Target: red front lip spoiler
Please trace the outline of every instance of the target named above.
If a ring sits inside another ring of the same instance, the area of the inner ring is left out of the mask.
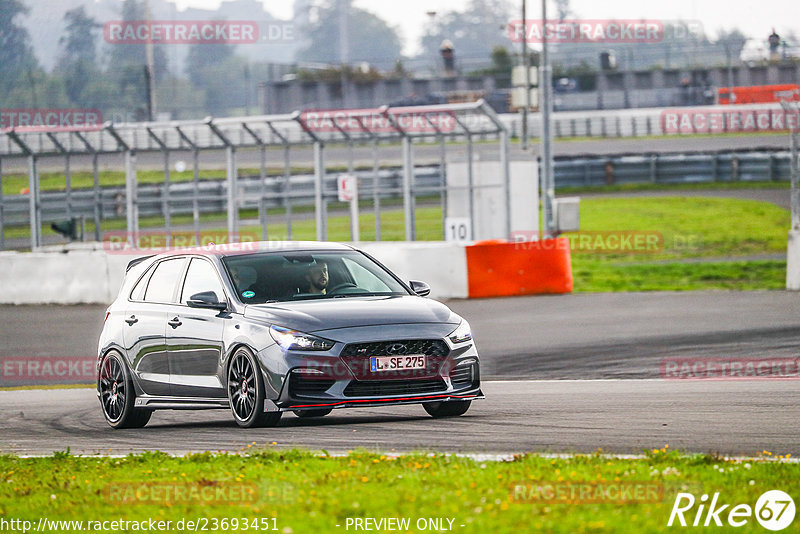
[[[457,399],[471,399],[484,398],[481,393],[464,395],[446,394],[427,396],[404,397],[365,399],[359,399],[339,401],[331,403],[321,403],[298,405],[291,405],[286,409],[305,408],[330,407],[338,407],[336,406],[358,403],[392,403],[412,401],[432,400],[452,398]]]

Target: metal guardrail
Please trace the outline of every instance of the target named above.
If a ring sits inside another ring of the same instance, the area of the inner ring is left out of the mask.
[[[27,163],[29,182],[29,219],[31,250],[41,247],[44,204],[40,190],[39,161],[46,157],[63,157],[66,175],[73,156],[92,156],[95,195],[101,196],[98,178],[100,156],[123,155],[125,174],[125,213],[128,236],[139,233],[139,206],[151,204],[139,200],[140,186],[137,179],[137,153],[158,151],[163,155],[164,185],[160,191],[168,245],[170,240],[171,216],[174,202],[171,197],[170,154],[179,151],[193,151],[192,211],[194,232],[200,235],[198,173],[200,152],[225,149],[225,207],[228,236],[238,235],[239,213],[244,196],[239,190],[240,183],[236,158],[237,150],[244,148],[259,148],[262,155],[259,177],[264,177],[266,148],[283,147],[287,184],[292,185],[289,174],[292,148],[300,146],[313,147],[314,189],[313,198],[316,239],[322,241],[327,239],[327,199],[326,145],[346,145],[351,153],[348,168],[353,169],[352,148],[357,145],[371,146],[376,169],[381,159],[381,150],[398,141],[402,150],[402,188],[405,239],[410,241],[416,238],[415,206],[412,191],[415,171],[414,142],[437,142],[441,148],[441,162],[446,161],[447,139],[463,139],[471,152],[474,141],[486,139],[497,143],[505,210],[504,236],[510,236],[509,138],[507,130],[494,111],[485,101],[420,107],[383,107],[367,110],[348,110],[333,112],[296,112],[289,114],[218,118],[210,117],[202,121],[178,121],[126,124],[105,123],[101,126],[60,128],[20,127],[0,129],[0,158],[24,158]],[[474,188],[470,179],[467,200],[471,214],[474,206]],[[93,216],[97,237],[102,218],[97,208]],[[0,206],[0,249],[5,224]],[[379,218],[376,216],[376,233],[379,233]],[[472,173],[473,160],[469,159],[468,168]],[[372,197],[378,207],[379,194]],[[65,215],[75,216],[68,208]]]
[[[677,184],[727,182],[753,182],[788,181],[790,177],[790,153],[786,151],[769,152],[729,152],[709,154],[659,154],[555,159],[555,187],[575,187],[633,183]]]
[[[731,152],[704,154],[668,154],[628,155],[557,158],[555,162],[555,182],[557,188],[635,183],[675,184],[688,183],[789,181],[791,174],[791,155],[789,151],[769,152]],[[198,182],[196,197],[193,182],[169,183],[167,196],[164,184],[139,184],[137,191],[138,208],[140,216],[164,216],[166,196],[170,215],[192,214],[195,197],[200,214],[223,213],[227,205],[227,183],[221,170],[219,179],[206,179]],[[312,206],[315,198],[315,178],[313,174],[291,175],[287,188],[284,176],[261,179],[256,176],[240,176],[237,181],[240,209],[285,208],[288,202],[292,206]],[[42,221],[48,223],[65,219],[65,212],[91,219],[95,213],[94,191],[90,189],[73,189],[68,197],[64,191],[41,192]],[[373,170],[353,172],[359,177],[361,195],[367,200],[376,194],[382,199],[403,197],[403,168],[380,169],[377,182]],[[100,188],[100,219],[126,218],[125,186]],[[29,195],[5,195],[0,202],[4,226],[27,224],[29,219]],[[439,192],[443,184],[439,165],[415,167],[412,191],[417,196]],[[325,174],[323,181],[323,195],[326,200],[335,199],[337,174]]]
[[[587,137],[592,138],[619,138],[653,136],[670,136],[679,133],[670,127],[666,117],[671,114],[700,114],[706,117],[717,116],[716,123],[708,119],[689,125],[688,132],[686,125],[681,125],[680,134],[705,133],[716,134],[730,132],[770,132],[777,133],[787,128],[787,115],[796,115],[797,111],[785,110],[775,103],[732,106],[700,106],[622,109],[581,111],[563,111],[554,113],[552,117],[552,130],[555,138]],[[522,120],[520,114],[503,114],[498,116],[513,137],[518,137],[522,131]],[[542,137],[541,113],[528,114],[528,131],[530,137]]]
[[[289,185],[290,193],[286,194],[285,177],[269,177],[262,181],[259,177],[240,176],[238,180],[239,209],[257,209],[261,205],[271,208],[286,207],[287,201],[294,206],[313,206],[315,180],[313,174],[292,175]],[[192,182],[173,182],[169,184],[168,198],[170,215],[193,214],[193,201],[197,199],[199,212],[205,214],[226,212],[227,184],[223,176],[218,179],[205,179],[198,182],[197,196]],[[73,189],[69,196],[69,212],[67,194],[63,191],[41,192],[42,221],[48,223],[63,220],[68,212],[77,217],[91,218],[94,213],[94,192],[90,189]],[[377,182],[372,171],[357,171],[353,173],[359,177],[360,194],[369,199],[376,193],[382,198],[402,198],[402,167],[380,170]],[[140,217],[164,216],[165,184],[144,184],[138,186],[137,197]],[[100,202],[101,219],[125,218],[125,186],[101,187]],[[28,224],[29,215],[29,195],[6,195],[2,201],[5,226]],[[435,190],[441,188],[441,176],[438,166],[415,168],[415,190]],[[327,174],[324,179],[324,198],[329,199],[337,197],[337,174]]]

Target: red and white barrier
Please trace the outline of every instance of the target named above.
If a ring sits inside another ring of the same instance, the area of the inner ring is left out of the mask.
[[[504,241],[488,241],[471,244],[456,244],[441,242],[380,242],[358,243],[357,247],[372,255],[405,280],[419,280],[427,282],[432,288],[431,297],[440,299],[494,297],[520,295],[566,293],[572,291],[572,277],[569,244],[566,238],[512,244]],[[126,264],[136,255],[111,254],[102,249],[93,250],[23,253],[12,252],[0,253],[0,304],[108,304],[114,300],[124,277]]]

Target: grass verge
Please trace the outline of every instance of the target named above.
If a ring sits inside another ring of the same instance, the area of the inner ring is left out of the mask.
[[[358,451],[345,456],[331,457],[295,450],[258,450],[250,445],[247,453],[239,455],[201,453],[178,458],[155,452],[121,458],[79,458],[63,452],[44,458],[21,459],[13,456],[0,456],[0,518],[29,520],[36,525],[40,519],[91,521],[114,520],[144,521],[150,519],[173,522],[205,519],[209,527],[227,517],[228,530],[255,530],[241,527],[245,520],[285,533],[347,532],[348,518],[408,518],[410,525],[401,531],[422,532],[416,522],[422,517],[452,519],[452,530],[477,533],[560,532],[649,532],[670,531],[666,525],[678,491],[696,495],[720,493],[719,504],[748,504],[753,508],[760,494],[776,488],[796,497],[800,492],[800,464],[776,461],[766,450],[762,460],[726,460],[710,455],[683,455],[665,448],[649,450],[642,459],[617,459],[598,454],[555,458],[521,454],[510,461],[482,461],[449,455],[415,454],[395,457]],[[619,491],[627,487],[656,488],[657,492],[629,493],[625,500]],[[763,531],[752,516],[741,532]],[[698,506],[685,514],[691,523]],[[591,496],[573,491],[589,487]],[[75,531],[63,524],[59,531]]]
[[[785,255],[790,215],[788,211],[769,202],[729,198],[664,196],[660,197],[584,198],[581,202],[581,234],[601,238],[598,246],[573,250],[573,267],[576,291],[625,291],[725,289],[781,289],[785,282],[785,261],[756,257]],[[416,209],[417,239],[424,240],[442,240],[441,207],[429,204]],[[399,241],[405,238],[404,214],[401,209],[387,209],[381,213],[381,238],[385,241]],[[656,247],[620,250],[605,246],[614,238],[634,233],[655,236],[658,243]],[[316,240],[315,221],[298,210],[292,224],[292,240]],[[328,239],[334,241],[350,241],[350,221],[348,216],[331,216],[328,220]],[[375,217],[368,201],[361,206],[360,227],[361,241],[376,240]],[[268,213],[268,239],[287,239],[284,211],[277,209]],[[245,223],[257,219],[257,213],[243,210],[241,232],[260,240],[262,233],[261,227]],[[204,235],[226,235],[224,213],[203,218],[206,223],[219,221],[219,226],[204,228]],[[149,217],[140,221],[142,230],[157,229],[163,225],[163,218]],[[27,227],[6,228],[6,238],[27,236]],[[119,231],[124,229],[124,220],[113,220],[104,225],[103,231]],[[192,225],[190,216],[175,216],[173,225]],[[93,229],[90,223],[86,231],[91,235]],[[331,211],[342,206],[331,204]]]

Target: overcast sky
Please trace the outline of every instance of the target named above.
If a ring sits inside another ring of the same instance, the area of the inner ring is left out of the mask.
[[[611,18],[624,19],[696,20],[701,22],[707,34],[714,37],[718,29],[737,27],[749,36],[765,39],[774,25],[779,34],[792,30],[800,37],[800,2],[796,0],[679,0],[657,1],[627,0],[572,0],[570,4],[579,17],[597,19]],[[411,54],[415,53],[426,22],[429,18],[426,12],[431,11],[443,12],[463,9],[466,0],[353,0],[354,5],[373,12],[399,29],[405,45],[404,53]],[[286,19],[292,16],[292,0],[263,0],[265,8],[276,17]],[[213,9],[220,5],[221,0],[176,0],[179,9],[189,6]],[[540,16],[540,0],[528,0],[529,17],[535,18]],[[554,2],[550,2],[547,9],[554,13]],[[521,0],[512,0],[512,4],[521,6]]]

